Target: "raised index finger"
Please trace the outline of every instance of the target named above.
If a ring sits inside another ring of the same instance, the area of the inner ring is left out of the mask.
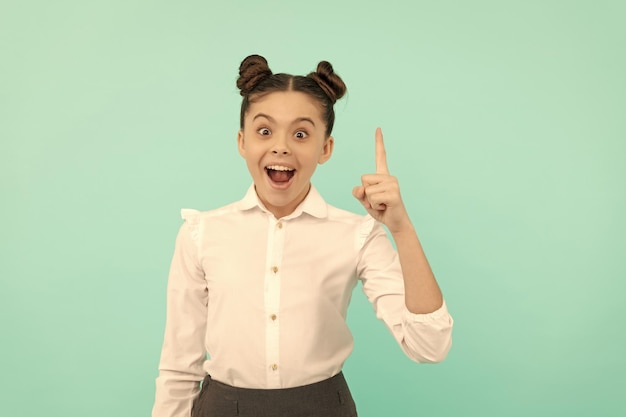
[[[387,164],[385,147],[384,146],[383,137],[381,128],[377,128],[375,135],[375,145],[376,167],[376,174],[389,174]]]

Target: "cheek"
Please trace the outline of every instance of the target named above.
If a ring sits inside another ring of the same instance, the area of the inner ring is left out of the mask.
[[[305,163],[306,167],[306,169],[310,171],[314,171],[317,167],[320,156],[319,154],[315,154],[308,157]]]

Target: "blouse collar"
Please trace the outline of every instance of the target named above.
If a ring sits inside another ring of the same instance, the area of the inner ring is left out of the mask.
[[[313,185],[312,183],[310,189],[305,198],[296,208],[292,213],[287,216],[283,217],[283,219],[289,219],[299,217],[303,212],[318,218],[323,218],[327,217],[328,212],[326,203]],[[259,207],[264,212],[270,213],[259,198],[255,190],[254,183],[248,189],[243,199],[237,203],[237,209],[244,211]]]

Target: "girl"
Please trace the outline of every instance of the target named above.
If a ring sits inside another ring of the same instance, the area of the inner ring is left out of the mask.
[[[352,191],[370,215],[356,215],[328,205],[309,181],[317,166],[327,161],[333,153],[334,103],[345,94],[346,86],[327,61],[320,62],[316,70],[305,77],[271,73],[265,58],[253,54],[242,61],[237,82],[243,98],[237,139],[239,152],[244,159],[254,182],[242,200],[212,211],[182,210],[184,221],[178,235],[167,288],[167,319],[152,417],[292,416],[307,417],[356,417],[356,408],[340,369],[354,346],[345,318],[352,291],[359,279],[379,318],[383,320],[407,356],[418,362],[441,362],[450,348],[452,321],[402,201],[397,180],[388,172],[382,134],[378,128],[375,135],[376,173],[361,176],[361,184]],[[386,225],[396,244],[396,252],[381,224]]]

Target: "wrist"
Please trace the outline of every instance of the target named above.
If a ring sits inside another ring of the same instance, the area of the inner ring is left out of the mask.
[[[405,236],[415,236],[416,234],[415,228],[407,216],[407,219],[392,228],[388,228],[391,234],[394,239],[401,238]]]

